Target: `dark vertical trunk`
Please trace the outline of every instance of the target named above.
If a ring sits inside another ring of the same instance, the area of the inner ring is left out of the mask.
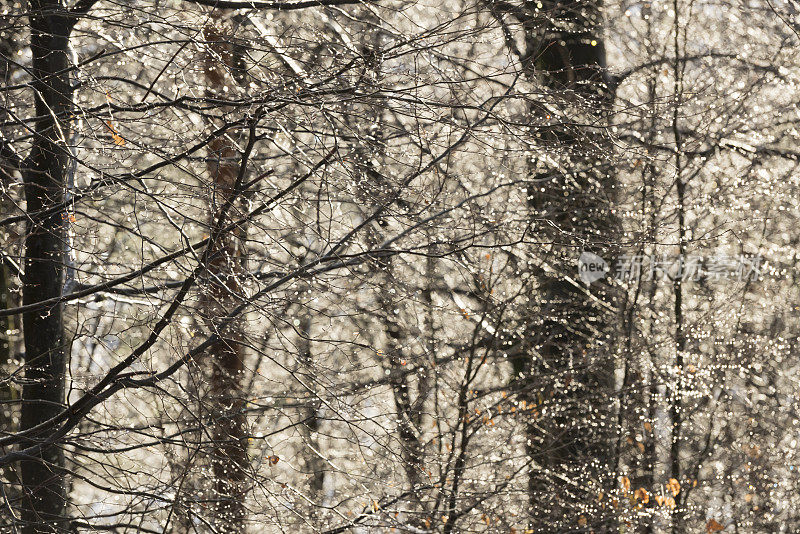
[[[680,132],[679,117],[683,91],[683,74],[681,65],[676,59],[673,64],[675,104],[673,111],[672,127],[674,136],[678,227],[680,272],[675,278],[673,286],[674,292],[675,346],[676,351],[675,366],[679,373],[674,385],[674,397],[670,409],[672,430],[670,453],[672,478],[681,483],[683,476],[680,458],[683,423],[683,391],[684,353],[686,346],[684,326],[683,292],[682,279],[687,246],[685,218],[686,182],[682,176],[684,164],[682,156],[682,137]],[[681,57],[679,10],[678,0],[673,0],[672,6],[675,14],[673,38],[673,52],[676,58]],[[681,516],[681,503],[685,492],[680,492],[675,495],[676,506],[673,515],[673,532],[677,533],[686,531]]]
[[[661,403],[658,392],[660,381],[657,376],[658,362],[656,354],[649,347],[647,363],[643,366],[648,368],[647,378],[643,381],[644,385],[643,403],[647,410],[646,421],[651,425],[645,436],[645,451],[644,458],[645,470],[642,482],[642,486],[646,488],[655,488],[658,481],[658,466],[659,462],[658,447],[658,428],[663,423],[659,419],[659,411],[658,407]],[[648,214],[648,230],[647,241],[650,245],[650,257],[656,257],[656,228],[657,208],[655,198],[656,172],[655,166],[651,163],[647,163],[643,172],[644,184],[643,211]],[[655,299],[658,286],[657,280],[651,280],[646,283],[646,300],[648,309],[652,310],[656,309]],[[648,342],[655,337],[655,325],[652,317],[645,323],[643,337]],[[656,527],[654,523],[655,519],[651,516],[645,525],[644,533],[652,533]],[[655,101],[655,84],[651,84],[651,101]],[[653,113],[652,127],[655,132],[655,113]]]
[[[244,501],[246,493],[245,485],[248,461],[247,452],[245,404],[240,382],[240,376],[243,371],[242,355],[238,341],[238,333],[231,329],[224,334],[226,339],[212,346],[209,350],[212,360],[212,374],[209,400],[213,419],[212,432],[214,443],[211,451],[215,493],[215,518],[218,527],[232,531],[241,528],[245,517]]]
[[[686,348],[686,340],[684,328],[684,318],[682,272],[673,281],[674,299],[675,343],[675,366],[679,374],[674,380],[674,397],[670,406],[670,417],[672,428],[670,451],[670,469],[672,477],[681,483],[683,477],[682,468],[680,458],[683,423],[683,386],[682,382],[685,365],[684,358],[684,352]],[[679,240],[679,259],[682,267],[686,253],[685,196],[686,184],[680,175],[682,169],[680,155],[679,137],[676,123],[675,127],[677,148],[676,159],[676,167],[678,174],[676,180]],[[676,510],[673,519],[673,532],[683,532],[684,529],[679,515],[683,492],[675,494]]]
[[[648,358],[646,366],[648,369],[647,378],[644,382],[644,405],[647,410],[646,421],[651,425],[645,436],[645,450],[644,459],[645,469],[642,486],[646,488],[655,488],[657,480],[657,470],[658,458],[656,425],[661,423],[657,421],[658,383],[655,371],[658,367],[656,359],[652,351],[648,350]],[[657,216],[658,208],[656,204],[656,183],[657,171],[652,161],[648,161],[643,165],[642,178],[643,185],[642,212],[647,216],[647,236],[641,250],[646,251],[645,246],[649,246],[651,257],[656,255]],[[656,280],[649,280],[645,289],[647,295],[646,300],[649,309],[655,309],[654,303],[658,284]],[[655,108],[651,109],[649,141],[654,141],[656,129],[657,114]],[[654,336],[653,328],[654,324],[652,319],[646,323],[643,338],[649,342]],[[649,102],[656,103],[656,83],[652,78],[648,83]],[[653,532],[655,525],[652,516],[645,524],[644,532],[648,534]],[[651,35],[651,26],[648,25],[648,35]]]
[[[411,498],[419,511],[424,510],[423,498],[421,493],[424,449],[421,439],[421,424],[424,408],[430,389],[430,380],[426,370],[420,370],[415,393],[412,380],[406,372],[409,365],[425,367],[406,346],[408,339],[407,329],[400,321],[395,311],[402,306],[399,300],[392,296],[390,289],[398,287],[392,257],[375,260],[380,282],[378,300],[379,311],[387,339],[386,359],[392,374],[391,385],[397,412],[398,427],[397,428],[404,468],[408,482],[412,489]],[[365,143],[357,149],[357,172],[366,178],[365,182],[380,187],[386,179],[373,167],[370,159],[383,150],[379,142],[372,145]],[[369,232],[370,246],[377,246],[383,238],[379,224]],[[429,293],[425,298],[431,298]]]
[[[36,133],[25,171],[25,194],[29,224],[25,241],[25,263],[23,304],[27,305],[62,295],[64,280],[66,213],[62,210],[49,210],[63,202],[70,157],[67,145],[72,99],[69,71],[69,37],[71,26],[62,3],[55,1],[31,0],[30,17],[33,85],[35,93]],[[63,332],[63,305],[59,303],[45,309],[24,313],[23,320],[25,355],[25,380],[21,418],[21,430],[31,428],[57,415],[63,408],[67,346]],[[54,532],[65,515],[64,455],[60,445],[45,447],[35,458],[21,462],[21,476],[24,488],[22,515],[24,533]]]
[[[542,405],[540,418],[527,424],[527,453],[533,463],[528,488],[533,523],[538,529],[582,525],[604,529],[611,510],[598,497],[612,489],[614,476],[613,355],[614,325],[618,319],[612,285],[605,279],[586,285],[578,280],[577,258],[584,251],[596,254],[612,265],[618,224],[612,212],[615,178],[610,156],[614,153],[605,129],[614,95],[607,78],[600,2],[596,0],[547,0],[538,2],[523,2],[519,10],[510,11],[524,29],[525,51],[518,51],[527,79],[543,84],[548,90],[543,104],[531,104],[532,135],[542,147],[531,163],[530,209],[537,220],[547,221],[540,232],[552,245],[544,259],[549,267],[538,274],[538,302],[526,319],[526,353],[514,368],[523,375],[519,384],[522,399],[529,405]]]
[[[241,379],[244,369],[241,319],[236,319],[223,328],[217,327],[218,320],[223,317],[240,302],[238,296],[242,293],[240,278],[244,269],[243,260],[242,228],[220,233],[208,254],[206,286],[202,301],[206,322],[223,338],[208,349],[211,375],[208,400],[212,423],[213,445],[211,449],[211,461],[214,480],[214,519],[217,527],[227,532],[240,531],[246,514],[245,505],[247,469],[248,465],[245,402]],[[207,168],[210,180],[210,212],[214,218],[222,207],[234,201],[240,172],[239,155],[232,141],[226,137],[218,137],[209,144]],[[228,70],[235,68],[231,42],[220,13],[215,10],[211,15],[211,22],[204,28],[203,35],[206,42],[204,65],[207,93],[213,97],[223,94],[223,88],[230,80]],[[223,225],[224,221],[212,220],[211,224]]]

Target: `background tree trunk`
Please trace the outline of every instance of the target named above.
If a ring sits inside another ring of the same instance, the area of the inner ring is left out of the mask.
[[[525,351],[515,365],[521,399],[543,415],[528,422],[526,448],[532,464],[528,492],[534,526],[590,524],[596,527],[606,521],[607,513],[596,497],[612,487],[614,466],[612,395],[613,383],[612,331],[616,316],[610,284],[603,280],[587,285],[579,280],[577,260],[582,251],[593,252],[612,265],[616,226],[611,210],[615,177],[608,156],[614,152],[604,128],[613,98],[605,73],[606,59],[602,36],[603,25],[599,2],[592,0],[552,1],[523,3],[520,8],[506,13],[494,12],[503,24],[513,15],[524,30],[525,50],[516,49],[528,82],[543,84],[547,90],[542,99],[529,105],[532,134],[542,148],[530,162],[532,180],[528,200],[534,219],[549,221],[539,230],[548,247],[545,265],[537,274],[538,298],[525,319]]]
[[[241,233],[245,231],[241,227],[234,230],[220,233],[208,254],[206,285],[202,300],[203,313],[208,324],[222,338],[208,349],[211,372],[208,406],[212,421],[212,436],[211,461],[214,480],[214,517],[217,527],[227,532],[241,532],[246,514],[244,505],[246,472],[249,463],[247,451],[247,424],[241,378],[244,371],[244,353],[241,345],[242,333],[242,318],[237,318],[222,329],[218,328],[217,322],[239,303],[242,290],[240,279],[244,269]],[[226,136],[214,138],[208,146],[207,165],[210,194],[210,212],[215,219],[222,206],[235,201],[237,182],[240,172],[240,155],[231,139]],[[204,71],[207,84],[207,94],[211,97],[222,95],[225,83],[232,83],[228,70],[235,69],[232,45],[225,21],[219,10],[214,10],[203,32],[206,48],[204,58]],[[225,224],[212,219],[210,224]]]
[[[304,444],[304,458],[305,470],[308,477],[308,485],[310,497],[318,504],[324,503],[325,496],[323,492],[327,467],[325,459],[321,455],[320,443],[318,437],[321,422],[319,414],[320,406],[319,394],[316,390],[316,383],[314,359],[311,343],[313,322],[311,312],[307,310],[303,310],[300,321],[298,345],[299,353],[299,363],[309,386],[313,390],[308,392],[308,396],[301,411],[302,422],[299,427]]]

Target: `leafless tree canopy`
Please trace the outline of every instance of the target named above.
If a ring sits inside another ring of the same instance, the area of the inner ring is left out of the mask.
[[[800,531],[800,268],[800,150],[800,4],[794,0],[671,0],[662,3],[633,0],[144,0],[0,0],[0,532],[17,533],[525,533],[787,533]]]

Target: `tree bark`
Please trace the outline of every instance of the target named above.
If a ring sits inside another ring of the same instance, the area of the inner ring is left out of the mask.
[[[615,461],[613,457],[613,324],[617,320],[612,287],[605,279],[588,286],[578,280],[577,258],[582,251],[593,252],[612,265],[617,224],[612,212],[615,178],[609,159],[614,150],[604,130],[614,95],[607,78],[599,0],[546,0],[542,2],[523,2],[519,9],[494,14],[504,24],[508,17],[515,17],[524,31],[525,50],[516,49],[527,79],[542,84],[548,90],[543,102],[530,104],[531,135],[540,142],[540,152],[534,153],[530,163],[532,179],[528,199],[533,218],[547,221],[540,233],[551,245],[545,258],[548,267],[537,274],[538,298],[525,317],[525,351],[514,364],[521,399],[541,415],[527,422],[526,451],[532,463],[528,489],[532,525],[544,529],[581,525],[603,529],[610,509],[597,499],[613,487]]]
[[[50,208],[63,203],[70,158],[68,143],[71,114],[73,104],[69,70],[69,39],[71,24],[62,2],[49,0],[31,0],[30,15],[33,87],[35,92],[36,132],[24,173],[26,205],[29,220],[25,242],[25,261],[23,305],[62,296],[65,268],[67,213]],[[63,305],[59,302],[43,311],[34,311],[23,314],[25,357],[25,383],[22,396],[21,430],[29,429],[57,415],[64,407],[66,359],[69,347],[63,332]],[[21,462],[21,476],[24,492],[21,515],[24,522],[22,532],[26,534],[57,531],[64,520],[66,504],[63,449],[57,444],[42,450],[38,457]]]
[[[247,449],[247,425],[244,396],[241,379],[244,371],[244,352],[241,343],[244,328],[240,319],[233,320],[222,330],[217,329],[217,322],[239,303],[242,292],[240,281],[244,268],[242,237],[242,227],[232,231],[220,233],[208,255],[205,290],[201,303],[206,322],[222,339],[208,349],[211,372],[208,402],[212,423],[212,436],[211,461],[214,480],[214,522],[224,532],[241,532],[246,515],[245,505],[247,469],[249,464]],[[240,169],[240,157],[232,140],[226,137],[218,137],[209,144],[207,165],[210,193],[210,212],[214,218],[221,207],[235,200]],[[206,48],[204,55],[204,73],[207,83],[206,90],[209,96],[216,97],[222,94],[231,70],[236,68],[231,42],[221,13],[215,9],[210,16],[210,21],[203,31]]]

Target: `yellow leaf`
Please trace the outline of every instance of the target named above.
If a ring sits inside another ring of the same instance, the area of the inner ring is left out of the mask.
[[[587,520],[585,516],[582,515],[578,517],[577,523],[579,527],[585,527],[587,524]]]
[[[722,531],[725,527],[714,519],[708,521],[706,528],[706,532],[710,534],[716,532]]]
[[[649,494],[646,489],[640,487],[635,491],[634,496],[635,500],[640,500],[643,504],[647,504],[649,501]]]
[[[679,494],[681,487],[680,483],[674,478],[670,478],[667,484],[666,485],[667,489],[674,495],[672,496],[676,496]]]
[[[115,144],[116,145],[121,146],[125,144],[125,140],[119,135],[116,129],[111,121],[104,121],[112,134],[112,138]]]
[[[645,422],[643,426],[644,426],[644,428],[647,432],[651,432],[652,430],[652,424],[649,422]]]
[[[630,488],[630,482],[629,478],[625,476],[621,476],[620,479],[620,483],[625,493],[629,492]]]

